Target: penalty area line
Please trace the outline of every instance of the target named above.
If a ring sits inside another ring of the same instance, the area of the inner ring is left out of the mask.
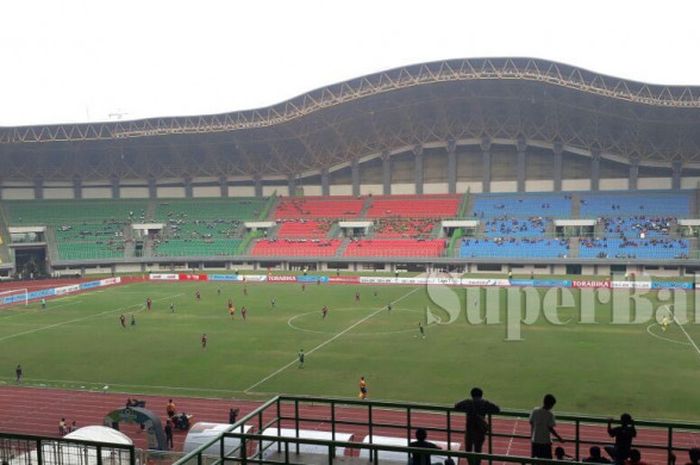
[[[333,336],[313,348],[305,354],[307,356],[324,347],[353,329],[386,309],[389,306],[385,305],[374,312],[359,320]],[[297,363],[297,359],[295,359],[264,378],[244,390],[244,393],[249,394],[253,389],[269,380]],[[395,300],[391,302],[392,305],[401,301],[409,296],[421,288],[417,287]]]

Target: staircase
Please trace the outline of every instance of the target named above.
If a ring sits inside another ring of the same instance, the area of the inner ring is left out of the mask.
[[[337,250],[335,254],[335,257],[343,257],[344,254],[347,248],[350,243],[350,239],[348,238],[344,238]]]
[[[330,239],[334,238],[339,235],[340,231],[340,228],[337,222],[334,222],[329,229],[328,234],[327,232],[326,238]]]
[[[462,198],[458,211],[458,217],[464,218],[472,216],[473,208],[473,199],[469,191],[466,191]]]
[[[152,199],[148,201],[145,213],[145,221],[147,222],[154,221],[156,217],[157,200]]]
[[[50,262],[52,263],[60,259],[59,256],[57,242],[53,228],[54,227],[46,227],[45,234],[45,238],[47,245],[47,251]]]
[[[133,230],[130,225],[125,225],[122,230],[124,241],[124,258],[129,258],[135,256],[135,243],[133,235]]]
[[[359,218],[364,218],[372,203],[373,198],[369,196],[365,198],[365,200],[363,206],[358,215]]]
[[[2,205],[0,204],[0,264],[6,264],[11,262],[10,252],[8,246],[10,242],[10,237],[7,218],[3,209]]]
[[[577,194],[573,194],[571,200],[571,217],[572,219],[576,219],[580,218],[580,196]]]
[[[569,258],[577,258],[579,255],[580,245],[580,241],[578,237],[573,237],[569,239]]]

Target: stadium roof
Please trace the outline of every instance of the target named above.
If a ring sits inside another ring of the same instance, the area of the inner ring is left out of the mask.
[[[37,165],[35,157],[51,156],[55,162],[64,159],[95,166],[108,159],[119,176],[131,171],[168,175],[168,167],[161,167],[163,159],[167,160],[174,175],[186,168],[193,176],[229,174],[295,176],[348,163],[352,158],[404,151],[413,147],[490,140],[521,141],[545,146],[559,144],[568,150],[585,154],[598,153],[607,158],[653,166],[677,160],[693,165],[700,160],[700,86],[690,87],[653,85],[606,76],[564,64],[529,58],[485,58],[442,61],[397,68],[321,88],[269,107],[215,115],[157,118],[132,121],[0,128],[0,155],[18,168],[7,176],[23,177],[22,165]],[[146,166],[136,167],[129,157],[152,161]]]

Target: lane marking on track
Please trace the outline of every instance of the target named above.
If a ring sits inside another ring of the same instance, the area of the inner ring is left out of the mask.
[[[0,337],[0,342],[4,341],[25,335],[32,334],[46,330],[64,326],[78,322],[99,317],[105,315],[124,311],[133,308],[138,308],[137,312],[142,310],[145,308],[143,304],[139,303],[110,310],[66,321],[28,330],[2,337]],[[153,299],[156,301],[170,299],[185,295],[182,293],[176,295],[160,299]]]
[[[387,304],[374,312],[359,320],[333,336],[313,348],[305,354],[307,356],[324,347],[366,321],[383,311],[387,310]],[[246,394],[250,393],[253,389],[269,380],[290,367],[299,362],[296,358],[280,368],[244,390]],[[416,287],[397,299],[391,302],[392,305],[398,303],[412,294],[422,288]]]

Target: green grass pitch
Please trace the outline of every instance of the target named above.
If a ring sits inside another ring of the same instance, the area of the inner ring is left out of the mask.
[[[611,325],[609,305],[599,305],[596,325],[551,325],[542,319],[522,329],[523,341],[505,341],[505,324],[470,326],[462,313],[452,324],[428,324],[425,339],[419,337],[418,322],[426,320],[425,307],[436,308],[422,287],[381,287],[309,284],[303,292],[299,284],[247,284],[248,295],[244,297],[242,284],[218,283],[153,283],[143,282],[51,300],[46,311],[36,304],[0,310],[0,382],[14,383],[14,365],[23,364],[26,384],[97,389],[107,384],[113,392],[263,399],[277,393],[356,397],[359,376],[367,377],[370,399],[399,400],[448,404],[464,397],[472,386],[482,386],[488,398],[504,407],[526,409],[538,405],[544,393],[551,392],[559,398],[558,411],[611,415],[630,410],[638,417],[692,419],[700,409],[700,356],[687,337],[700,344],[700,325],[692,321],[684,326],[688,336],[674,323],[664,332],[655,324]],[[307,352],[305,367],[300,369],[295,361],[299,348]],[[234,319],[229,317],[226,302],[231,297],[238,308]],[[560,317],[577,316],[576,309],[561,309]],[[147,296],[155,301],[150,313],[143,306]],[[209,335],[206,351],[199,343],[202,333]],[[240,308],[244,305],[249,309],[247,321],[241,319]],[[325,303],[331,309],[324,320],[320,310]],[[127,327],[120,327],[119,314],[127,316]],[[454,292],[464,306],[464,289]],[[201,289],[202,301],[194,300],[195,289]],[[361,301],[355,302],[355,290],[361,292]],[[137,325],[128,325],[132,313]],[[175,313],[169,311],[170,303],[175,303]],[[393,301],[391,313],[384,306]]]

